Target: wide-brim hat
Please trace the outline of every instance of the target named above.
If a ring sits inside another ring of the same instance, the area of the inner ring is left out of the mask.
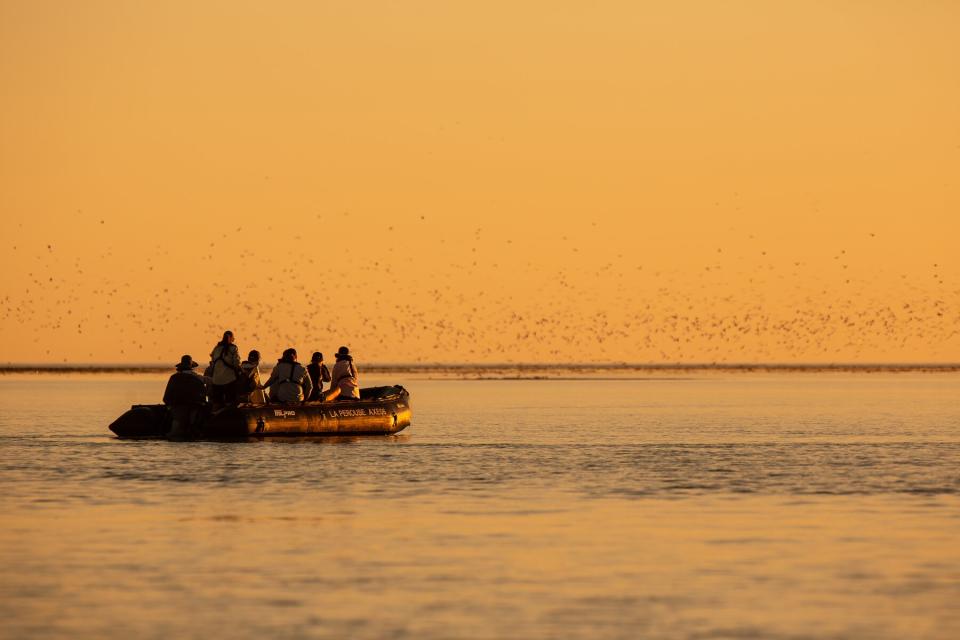
[[[197,362],[194,361],[190,355],[183,355],[179,364],[176,365],[176,369],[179,371],[190,370],[197,368],[199,366]]]

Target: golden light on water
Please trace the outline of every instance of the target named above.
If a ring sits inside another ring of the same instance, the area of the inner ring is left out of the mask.
[[[204,356],[224,327],[236,330],[240,346],[272,354],[287,346],[330,351],[345,342],[367,362],[567,362],[947,362],[960,356],[960,266],[956,259],[960,163],[960,7],[953,3],[606,3],[596,6],[549,3],[273,3],[269,7],[228,3],[0,3],[0,203],[5,228],[0,255],[0,360],[11,362],[174,362],[184,351]]]

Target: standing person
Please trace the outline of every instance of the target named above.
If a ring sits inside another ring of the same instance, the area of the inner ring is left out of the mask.
[[[238,348],[235,344],[233,331],[224,331],[223,338],[213,349],[210,355],[211,361],[209,369],[212,380],[210,399],[215,408],[237,404],[237,396],[236,383],[239,376],[241,361]]]
[[[297,360],[296,349],[288,348],[283,353],[282,357],[272,371],[269,379],[263,388],[273,387],[270,396],[271,402],[286,403],[303,402],[305,397],[309,397],[312,389],[312,383],[307,371]]]
[[[248,355],[248,359],[241,363],[241,369],[242,373],[238,381],[238,398],[240,402],[244,402],[252,404],[266,404],[266,398],[261,381],[259,369],[259,365],[261,358],[259,351],[255,350],[251,350]]]
[[[336,361],[332,373],[333,380],[330,390],[325,396],[325,400],[360,400],[358,372],[347,346],[341,346],[336,355]]]
[[[169,378],[163,397],[163,402],[167,407],[172,417],[171,428],[166,437],[177,440],[191,439],[197,436],[197,424],[202,414],[202,410],[206,402],[206,383],[204,378],[196,373],[195,369],[199,366],[190,355],[183,355],[180,362],[176,367],[176,372]]]
[[[322,399],[322,390],[323,382],[331,382],[331,375],[329,370],[323,362],[323,356],[321,352],[313,352],[311,362],[307,367],[313,386],[312,391],[307,400],[314,401]]]

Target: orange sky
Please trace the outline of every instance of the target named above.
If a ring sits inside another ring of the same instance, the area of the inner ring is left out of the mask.
[[[907,362],[960,361],[960,72],[960,4],[953,2],[446,2],[68,2],[0,0],[0,211],[3,215],[0,362],[176,362],[184,351],[203,359],[224,328],[235,329],[241,350],[257,347],[271,360],[286,346],[329,353],[348,343],[361,362]]]

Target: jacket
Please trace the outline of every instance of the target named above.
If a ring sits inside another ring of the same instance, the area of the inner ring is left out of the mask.
[[[266,404],[266,396],[264,390],[260,389],[256,389],[240,397],[240,402],[247,402],[253,404]],[[261,382],[259,368],[257,364],[253,364],[245,360],[241,365],[244,375],[250,376],[256,386],[260,386]]]
[[[163,403],[167,405],[202,405],[206,403],[206,384],[203,377],[192,371],[179,371],[169,378],[163,397]]]
[[[345,358],[337,361],[334,366],[332,372],[332,380],[331,389],[340,388],[340,397],[350,397],[360,399],[359,389],[358,370],[351,359]]]
[[[240,367],[241,363],[238,347],[234,344],[220,342],[214,348],[210,355],[212,368],[212,384],[217,385],[225,385],[229,384],[237,379],[236,370]]]
[[[298,402],[309,396],[312,389],[312,383],[306,369],[299,363],[293,361],[280,359],[273,369],[266,385],[271,388],[271,400],[275,402]]]
[[[326,365],[322,363],[318,364],[311,363],[307,365],[307,370],[311,379],[313,386],[312,394],[307,397],[312,400],[318,400],[323,388],[323,382],[331,382],[331,375],[329,370]]]

